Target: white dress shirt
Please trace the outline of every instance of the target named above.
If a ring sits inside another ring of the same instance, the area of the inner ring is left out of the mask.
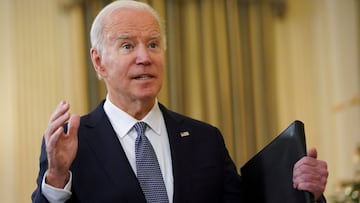
[[[169,141],[164,119],[157,101],[151,110],[141,121],[145,122],[148,126],[145,133],[153,147],[157,157],[163,177],[170,203],[173,203],[173,179],[171,153]],[[107,98],[104,104],[104,110],[110,121],[114,129],[123,148],[131,166],[136,175],[135,141],[137,133],[133,126],[139,121],[117,107]],[[71,185],[72,177],[70,177],[69,181],[64,189],[57,189],[45,183],[46,173],[42,184],[42,191],[44,196],[51,202],[57,203],[64,202],[71,197]]]

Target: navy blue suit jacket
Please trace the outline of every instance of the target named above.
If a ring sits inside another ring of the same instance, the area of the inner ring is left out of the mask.
[[[228,153],[222,136],[218,129],[210,125],[170,111],[160,104],[160,108],[163,114],[169,138],[173,168],[174,184],[174,203],[184,203],[241,202],[241,181],[236,168]],[[120,203],[124,202],[137,203],[147,203],[136,177],[128,161],[125,153],[104,111],[102,103],[90,113],[82,117],[78,133],[78,151],[71,168],[73,176],[72,185],[72,198],[67,202],[84,202],[88,203],[95,202],[103,203],[112,202]],[[32,195],[32,201],[37,203],[48,202],[41,192],[41,184],[44,174],[47,169],[47,160],[44,141],[43,140],[40,158],[40,169],[37,180],[38,187]],[[186,131],[190,133],[184,137],[179,134]]]

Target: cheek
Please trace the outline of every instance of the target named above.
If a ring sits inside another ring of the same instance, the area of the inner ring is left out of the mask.
[[[126,76],[127,68],[127,64],[123,63],[126,61],[119,58],[108,56],[104,62],[103,66],[105,67],[108,77],[115,78],[122,78]]]

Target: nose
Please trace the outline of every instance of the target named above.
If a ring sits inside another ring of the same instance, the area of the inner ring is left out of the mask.
[[[149,65],[151,62],[149,51],[146,46],[142,45],[140,46],[138,46],[138,48],[136,52],[136,64],[139,65]]]

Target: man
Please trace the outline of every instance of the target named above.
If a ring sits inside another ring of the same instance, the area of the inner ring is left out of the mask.
[[[91,39],[92,47],[90,51],[93,64],[99,78],[103,79],[107,88],[107,98],[90,113],[82,117],[68,114],[70,107],[65,101],[59,104],[50,118],[49,125],[45,132],[40,159],[40,170],[37,182],[38,186],[32,196],[33,202],[168,202],[242,202],[241,178],[227,151],[221,134],[217,128],[170,111],[158,102],[156,98],[162,86],[164,65],[165,36],[158,14],[146,4],[133,1],[115,1],[103,9],[94,20],[91,31]],[[316,151],[312,150],[310,156],[302,158],[294,167],[294,185],[297,189],[310,191],[316,199],[320,198],[325,188],[327,177],[326,163],[316,159]],[[151,144],[141,147],[148,139]],[[142,155],[148,155],[144,160]],[[151,169],[147,168],[151,164]]]

